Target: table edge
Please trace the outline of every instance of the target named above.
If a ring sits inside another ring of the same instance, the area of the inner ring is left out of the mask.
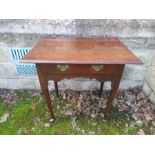
[[[20,63],[33,63],[38,64],[36,63],[47,64],[142,64],[144,63],[140,60],[136,60],[134,61],[135,60],[131,60],[115,61],[111,60],[110,62],[110,60],[106,61],[68,61],[52,60],[53,61],[49,60],[21,60]]]

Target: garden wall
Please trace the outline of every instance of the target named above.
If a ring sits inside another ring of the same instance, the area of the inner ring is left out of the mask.
[[[144,83],[143,88],[145,92],[149,97],[151,101],[155,104],[155,55],[153,59],[153,60],[150,67],[149,67],[146,77],[146,79]]]
[[[120,88],[125,89],[136,86],[142,85],[145,81],[148,69],[151,65],[152,60],[155,53],[155,20],[0,20],[0,88],[17,89],[40,89],[37,75],[35,76],[27,76],[27,77],[19,75],[17,73],[15,65],[11,60],[8,52],[10,47],[28,47],[32,48],[39,38],[46,37],[63,37],[61,36],[70,37],[106,37],[113,37],[118,38],[136,55],[145,63],[142,65],[126,65],[125,70],[121,83]],[[78,90],[85,89],[90,89],[94,88],[99,87],[99,83],[95,80],[83,79],[75,78],[77,79],[65,80],[59,83],[60,89],[65,89],[69,88]],[[105,88],[109,89],[111,84],[107,82]],[[52,89],[54,84],[51,82],[49,87]]]

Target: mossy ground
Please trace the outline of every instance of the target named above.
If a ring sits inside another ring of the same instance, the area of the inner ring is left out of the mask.
[[[0,99],[0,116],[9,111],[10,116],[6,122],[0,123],[0,134],[3,135],[9,134],[14,135],[19,135],[23,134],[30,135],[28,134],[35,135],[48,135],[46,134],[53,135],[90,135],[94,134],[99,135],[128,135],[132,135],[137,134],[141,128],[146,134],[155,134],[154,128],[150,125],[146,126],[142,124],[138,124],[133,119],[129,118],[123,113],[119,112],[116,108],[113,108],[110,114],[109,120],[107,121],[100,117],[96,119],[88,116],[82,116],[78,115],[75,120],[73,117],[66,116],[61,112],[61,108],[66,105],[66,100],[55,98],[54,101],[54,109],[56,117],[56,121],[52,123],[50,127],[45,127],[45,125],[48,121],[49,115],[44,98],[41,96],[37,97],[33,97],[26,91],[16,91],[19,98],[15,106],[9,106],[4,104],[2,99]],[[37,106],[33,109],[32,107],[33,105]],[[74,124],[76,121],[76,125]]]

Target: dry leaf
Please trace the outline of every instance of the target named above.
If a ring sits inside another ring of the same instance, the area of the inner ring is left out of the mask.
[[[52,125],[50,123],[46,123],[44,124],[45,128],[48,128]]]
[[[106,105],[109,94],[109,91],[104,91],[101,98],[98,98],[98,90],[86,91],[77,91],[67,90],[65,91],[60,91],[60,94],[63,99],[64,100],[68,100],[65,106],[57,105],[57,109],[59,109],[59,112],[65,115],[70,115],[71,117],[79,115],[82,116],[89,116],[93,118],[103,117],[104,115],[103,111],[107,104]],[[142,123],[148,125],[146,124],[152,123],[155,127],[155,106],[152,105],[148,98],[145,94],[141,87],[136,87],[134,88],[130,88],[126,90],[119,90],[113,102],[114,107],[115,107],[120,111],[124,111],[125,115],[129,118],[132,117],[136,122],[140,122],[141,123],[137,123],[140,127]],[[0,92],[0,96],[4,101],[6,103],[10,105],[15,104],[18,98],[15,92],[15,91],[10,90],[8,91],[4,90]],[[37,107],[37,103],[41,102],[39,101],[36,103],[32,104],[31,109],[35,111]],[[33,96],[40,96],[40,94],[38,91],[34,92],[29,91],[32,95]],[[48,111],[45,115],[45,117],[50,117],[50,113]],[[56,96],[51,94],[53,98]],[[63,100],[62,103],[64,102]],[[35,121],[38,122],[40,121]]]
[[[32,104],[31,109],[34,110],[36,109],[37,105],[37,103],[33,103],[35,104]]]
[[[144,131],[141,129],[140,129],[137,134],[140,135],[145,135]]]
[[[155,126],[155,121],[152,121],[152,125]]]
[[[70,111],[68,111],[64,114],[67,116],[72,116],[74,114]]]
[[[142,126],[143,122],[142,124],[142,121],[139,120],[137,121],[136,122],[138,126]]]
[[[96,133],[93,131],[89,131],[90,136],[91,135],[94,135]]]
[[[35,128],[33,127],[32,126],[31,131],[35,131]]]
[[[125,123],[125,133],[127,134],[128,133],[128,129],[129,127],[127,123]]]
[[[0,123],[6,122],[9,116],[9,113],[7,113],[3,114],[0,118]]]
[[[151,115],[149,114],[144,114],[146,121],[151,121],[152,119]]]
[[[66,98],[66,93],[63,93],[63,100],[66,100],[67,96]]]

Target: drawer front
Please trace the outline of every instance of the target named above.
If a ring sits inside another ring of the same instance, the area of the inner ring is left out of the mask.
[[[121,73],[124,66],[125,65],[113,65],[109,64],[101,65],[96,64],[98,65],[77,64],[73,65],[75,64],[40,64],[41,69],[42,67],[42,72],[47,75],[53,74],[58,75],[78,75],[76,76],[85,75],[102,75],[100,74],[107,75],[113,75],[120,74],[120,71]]]

